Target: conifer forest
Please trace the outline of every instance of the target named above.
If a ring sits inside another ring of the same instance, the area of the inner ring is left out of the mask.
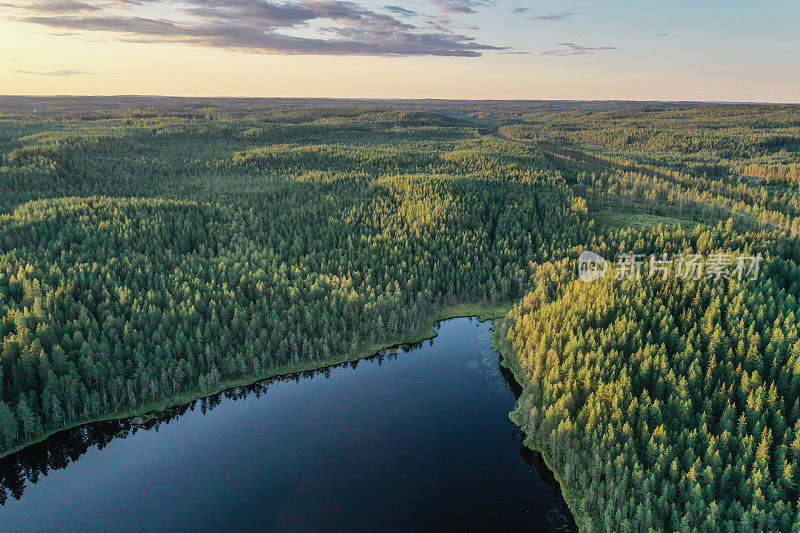
[[[522,389],[511,418],[553,472],[580,531],[800,531],[800,105],[603,102],[227,99],[0,97],[0,455],[12,454],[65,428],[157,411],[263,378],[359,359],[388,346],[422,338],[432,320],[501,309],[494,323],[493,344]],[[598,259],[587,268],[585,250]]]

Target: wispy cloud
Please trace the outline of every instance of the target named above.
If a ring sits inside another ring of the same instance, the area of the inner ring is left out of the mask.
[[[106,32],[122,42],[175,43],[265,53],[335,55],[425,55],[475,57],[486,51],[503,50],[508,48],[479,43],[475,38],[449,27],[447,17],[428,19],[420,25],[412,24],[385,13],[380,13],[349,0],[303,0],[278,3],[265,0],[173,0],[170,18],[155,18],[147,8],[154,0],[54,0],[50,2],[36,2],[16,7],[13,19],[62,31],[76,31],[84,33]],[[467,13],[484,4],[486,0],[434,0],[441,11]],[[385,6],[386,10],[396,15],[408,16],[415,13],[399,6]]]
[[[610,46],[590,47],[578,45],[574,43],[557,43],[557,48],[541,52],[541,55],[556,56],[564,56],[587,55],[595,54],[599,52],[617,50],[617,47]]]
[[[101,73],[82,70],[69,70],[69,69],[50,71],[36,71],[19,69],[14,71],[15,73],[20,74],[43,76],[68,77],[70,76],[93,75],[100,75]]]
[[[86,2],[80,2],[72,0],[52,0],[41,2],[32,2],[27,5],[27,8],[32,11],[37,11],[51,13],[70,13],[96,11],[100,11],[101,7],[96,5],[90,4]]]
[[[578,13],[574,11],[568,11],[538,14],[529,8],[516,8],[512,10],[514,14],[522,15],[529,20],[550,22],[561,21],[575,16]]]
[[[451,13],[473,13],[477,12],[477,8],[484,6],[493,5],[493,0],[432,0],[432,3],[437,6],[440,10]]]
[[[387,5],[382,8],[397,15],[404,16],[415,16],[419,14],[415,11],[411,10],[395,5]]]

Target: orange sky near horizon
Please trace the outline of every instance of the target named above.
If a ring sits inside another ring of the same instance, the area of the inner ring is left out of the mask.
[[[110,32],[66,31],[0,16],[0,93],[26,95],[95,95],[134,94],[184,96],[406,98],[482,99],[584,99],[800,102],[800,67],[772,58],[745,57],[740,53],[725,60],[725,51],[698,49],[692,58],[679,49],[657,56],[645,47],[663,46],[658,39],[642,40],[642,51],[634,45],[615,44],[614,50],[565,56],[531,51],[510,54],[492,50],[482,51],[480,57],[459,57],[428,55],[331,55],[268,53],[176,42],[133,42],[126,36]],[[513,46],[512,51],[522,47],[511,37],[504,43],[494,34],[481,35],[479,41]],[[604,43],[610,40],[597,37],[591,42]]]

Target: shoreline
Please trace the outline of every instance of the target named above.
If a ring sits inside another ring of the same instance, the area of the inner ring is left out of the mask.
[[[0,453],[0,460],[20,452],[29,446],[46,440],[56,434],[102,421],[126,420],[159,414],[175,407],[189,404],[197,400],[213,396],[227,390],[255,384],[263,381],[285,377],[304,372],[318,370],[368,358],[390,349],[421,342],[435,338],[439,334],[435,327],[438,322],[454,318],[475,317],[482,321],[504,318],[514,303],[509,301],[496,304],[484,303],[465,303],[446,306],[428,316],[417,330],[392,338],[380,343],[368,345],[355,354],[335,357],[322,361],[310,361],[293,365],[289,364],[272,368],[263,374],[246,376],[221,382],[214,387],[205,391],[186,392],[169,398],[142,404],[139,408],[120,412],[116,412],[76,421],[67,425],[47,431],[14,447]]]
[[[563,472],[555,466],[545,445],[537,441],[525,432],[525,427],[528,415],[519,411],[519,404],[514,411],[508,414],[510,419],[525,435],[523,446],[540,454],[546,466],[552,474],[558,484],[561,495],[571,513],[579,531],[587,531],[586,523],[591,522],[592,530],[602,531],[595,516],[589,512],[583,512],[579,509],[582,498],[582,493],[567,483],[564,479]],[[501,364],[509,370],[517,382],[522,387],[524,395],[527,384],[527,380],[524,372],[519,366],[516,358],[512,358],[514,354],[509,355],[507,347],[497,331],[494,331],[492,341],[492,348],[501,355]]]

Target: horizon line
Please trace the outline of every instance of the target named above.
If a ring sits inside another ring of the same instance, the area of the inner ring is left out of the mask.
[[[367,97],[359,96],[349,97],[327,96],[208,96],[141,94],[0,94],[0,98],[151,98],[194,99],[206,99],[217,100],[224,99],[247,100],[279,100],[283,99],[300,100],[333,100],[356,101],[429,101],[452,102],[546,102],[589,103],[602,102],[613,103],[617,102],[680,104],[688,103],[697,104],[736,105],[800,105],[800,101],[795,102],[781,101],[712,100],[690,99],[630,99],[608,98],[590,99],[524,98],[450,98],[428,97]]]

